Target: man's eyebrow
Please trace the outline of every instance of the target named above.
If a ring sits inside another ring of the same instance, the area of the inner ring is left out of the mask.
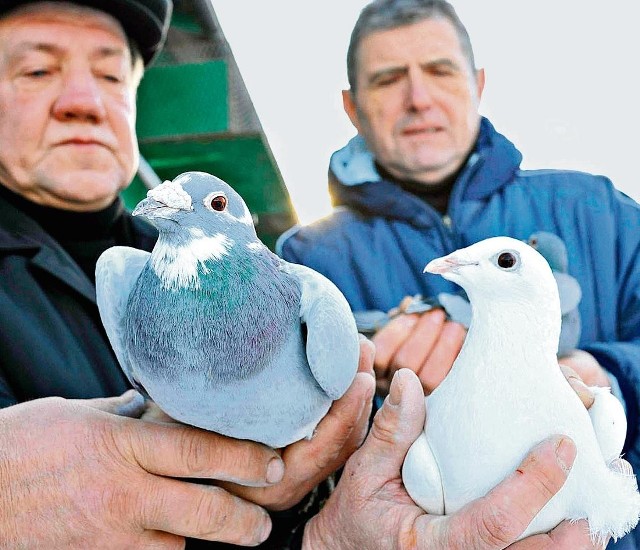
[[[402,75],[407,73],[409,69],[407,65],[398,65],[396,66],[386,67],[371,73],[367,78],[368,84],[373,84],[377,81],[386,77]],[[438,58],[420,64],[420,67],[424,70],[428,70],[432,68],[445,66],[455,70],[460,68],[459,64],[449,58]]]
[[[19,59],[31,51],[35,51],[52,54],[55,54],[59,49],[53,44],[42,42],[36,42],[26,41],[20,43],[12,50],[8,56],[10,60]]]
[[[425,63],[421,64],[422,69],[427,69],[435,67],[440,67],[445,66],[457,70],[460,68],[459,64],[449,58],[440,58],[432,60]]]
[[[23,57],[28,53],[33,51],[45,53],[54,55],[63,53],[64,49],[54,44],[46,42],[38,42],[26,41],[20,43],[13,50],[9,56],[9,60],[17,60]],[[126,56],[126,48],[122,47],[104,46],[97,49],[93,57],[97,58],[122,57]]]
[[[401,65],[397,66],[393,66],[384,68],[373,72],[368,75],[367,80],[367,84],[372,84],[381,79],[383,79],[386,77],[395,76],[405,74],[408,72],[408,67],[405,65]]]

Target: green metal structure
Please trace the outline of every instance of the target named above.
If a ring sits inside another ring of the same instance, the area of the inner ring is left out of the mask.
[[[123,195],[126,206],[132,208],[145,196],[148,189],[160,181],[171,179],[184,171],[205,171],[222,178],[242,195],[253,215],[259,237],[272,249],[277,237],[297,221],[288,193],[230,49],[209,0],[174,0],[174,13],[165,48],[155,63],[145,74],[138,93],[137,132],[143,161],[137,177]]]

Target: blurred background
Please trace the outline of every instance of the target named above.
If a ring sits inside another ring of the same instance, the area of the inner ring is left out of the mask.
[[[270,244],[273,237],[297,220],[305,224],[330,212],[326,183],[329,156],[356,133],[342,110],[340,90],[347,87],[345,60],[350,31],[365,0],[326,0],[314,3],[297,0],[177,0],[167,51],[147,76],[140,96],[150,107],[141,106],[141,151],[161,177],[172,177],[178,168],[211,170],[237,187],[257,216],[259,234]],[[635,2],[628,0],[605,3],[588,0],[543,0],[514,2],[510,0],[452,0],[470,34],[479,66],[485,67],[487,82],[480,110],[524,153],[524,168],[567,168],[607,175],[619,189],[640,201],[640,179],[636,173],[640,120],[635,57],[640,50],[640,35],[635,28]],[[171,108],[169,102],[185,93],[170,86],[189,88],[192,97]],[[170,89],[163,100],[155,99],[159,84]],[[168,150],[182,156],[179,163],[164,158]],[[184,131],[175,131],[176,125],[193,124]]]

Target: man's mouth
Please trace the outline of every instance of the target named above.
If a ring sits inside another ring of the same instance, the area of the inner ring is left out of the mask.
[[[58,143],[58,145],[65,145],[86,146],[98,146],[107,147],[104,143],[98,140],[90,138],[72,138],[70,139],[64,140]]]
[[[402,134],[406,136],[423,135],[433,135],[442,131],[442,128],[438,127],[427,127],[421,126],[419,127],[407,127],[402,130]]]

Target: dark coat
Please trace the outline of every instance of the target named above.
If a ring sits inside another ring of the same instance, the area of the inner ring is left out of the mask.
[[[0,408],[34,398],[56,395],[69,398],[87,398],[118,395],[130,387],[116,361],[99,318],[94,285],[63,248],[32,219],[0,197]],[[124,213],[125,234],[129,241],[123,244],[151,251],[157,237],[156,230],[144,222]]]
[[[95,295],[95,286],[65,250],[31,218],[0,197],[0,408],[39,397],[58,396],[69,398],[87,398],[119,395],[130,387],[115,358],[100,320]],[[322,484],[297,506],[290,510],[272,514],[273,530],[269,539],[258,548],[269,549],[300,548],[301,524],[317,511],[321,501],[328,496],[329,482]],[[145,222],[125,212],[121,222],[119,244],[150,251],[157,238],[157,231]],[[189,539],[187,546],[189,550],[233,549],[237,546]]]

